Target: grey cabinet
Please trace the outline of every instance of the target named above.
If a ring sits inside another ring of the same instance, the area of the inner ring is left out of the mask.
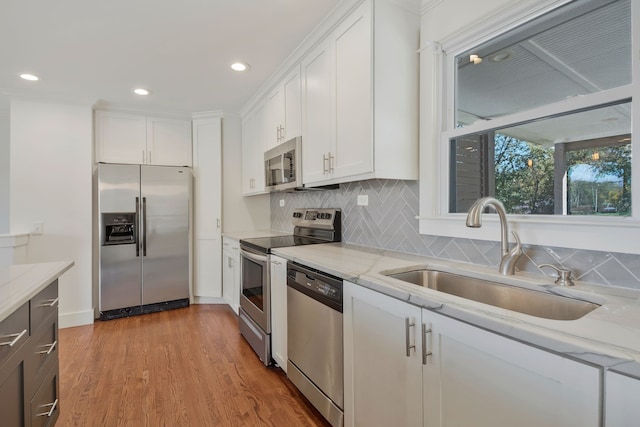
[[[0,367],[0,412],[2,419],[2,425],[7,427],[28,425],[25,422],[27,414],[25,404],[25,385],[24,381],[25,373],[25,365],[22,351],[17,352]]]
[[[58,339],[58,285],[57,280],[49,285],[0,323],[0,412],[2,416],[1,425],[8,427],[28,427],[53,426],[58,418],[59,412],[58,398],[59,394]]]

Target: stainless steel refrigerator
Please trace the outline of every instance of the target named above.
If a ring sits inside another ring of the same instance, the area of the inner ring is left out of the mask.
[[[97,181],[99,222],[99,305],[100,317],[104,320],[189,305],[189,251],[191,179],[191,168],[180,167],[110,164],[99,164]]]

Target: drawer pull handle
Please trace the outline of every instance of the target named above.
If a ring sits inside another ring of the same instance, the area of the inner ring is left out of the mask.
[[[5,346],[12,347],[28,332],[25,328],[22,332],[14,334],[10,334],[5,336],[7,338],[14,337],[14,339],[13,340],[0,343],[0,346]]]
[[[39,305],[39,307],[51,307],[55,306],[58,302],[59,301],[59,297],[57,297],[57,298],[49,300],[45,300],[44,302]]]
[[[54,402],[47,404],[46,404],[39,406],[39,408],[43,408],[50,407],[49,411],[47,412],[38,413],[37,416],[44,416],[51,417],[56,408],[58,403],[58,399],[57,398]]]
[[[432,356],[432,352],[428,344],[428,339],[432,333],[432,329],[425,324],[422,324],[422,354],[423,352],[422,359],[423,366],[428,364],[428,356]]]
[[[405,319],[405,329],[406,351],[406,356],[409,357],[411,356],[411,350],[412,348],[415,352],[416,347],[415,344],[411,345],[411,339],[410,328],[415,327],[415,322],[411,319],[408,317],[406,318]]]
[[[47,350],[45,350],[36,352],[36,354],[44,354],[49,355],[55,348],[57,344],[57,340],[52,343],[44,346],[42,347],[47,347],[48,345],[49,349]]]

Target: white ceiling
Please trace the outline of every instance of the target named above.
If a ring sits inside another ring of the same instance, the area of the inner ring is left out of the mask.
[[[0,93],[76,102],[98,102],[103,105],[153,112],[189,113],[214,110],[237,112],[301,42],[341,0],[0,0]],[[229,67],[234,60],[250,63],[250,71],[242,73],[233,72]],[[153,92],[148,98],[134,95],[131,90],[136,87],[145,87]],[[17,76],[26,72],[38,75],[41,80],[37,82],[26,82]]]

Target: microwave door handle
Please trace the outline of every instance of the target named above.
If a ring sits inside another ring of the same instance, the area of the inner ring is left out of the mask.
[[[286,180],[285,173],[285,161],[286,157],[284,152],[281,156],[281,175],[282,177],[281,182],[284,183],[289,182]]]

